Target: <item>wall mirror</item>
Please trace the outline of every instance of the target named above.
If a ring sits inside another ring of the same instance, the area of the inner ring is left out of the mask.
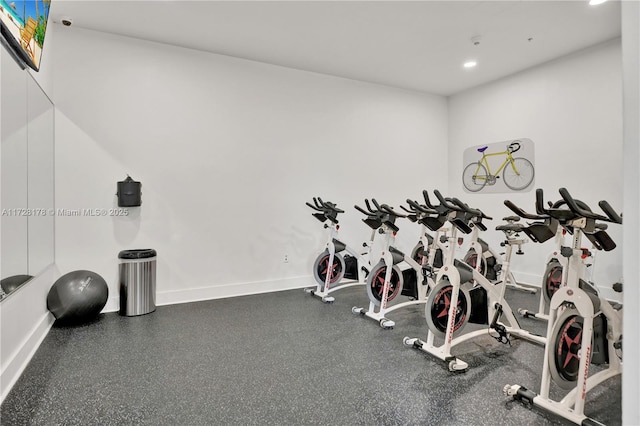
[[[1,215],[0,224],[0,300],[4,300],[11,294],[27,285],[30,278],[37,275],[54,261],[54,105],[28,71],[22,70],[2,47],[0,62],[0,130],[1,136],[0,159],[0,177],[1,181],[0,204]]]

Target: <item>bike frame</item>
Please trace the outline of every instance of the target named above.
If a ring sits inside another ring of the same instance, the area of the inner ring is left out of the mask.
[[[482,157],[478,163],[478,167],[475,174],[476,178],[483,178],[482,176],[478,176],[477,174],[479,170],[479,165],[483,164],[487,170],[488,174],[491,176],[496,176],[500,174],[500,173],[508,163],[510,163],[515,173],[519,175],[520,174],[516,168],[515,164],[513,160],[513,156],[511,155],[511,151],[507,150],[502,152],[490,153],[483,153]],[[507,158],[505,159],[498,169],[495,174],[491,170],[487,157],[498,156],[501,155],[506,155]]]

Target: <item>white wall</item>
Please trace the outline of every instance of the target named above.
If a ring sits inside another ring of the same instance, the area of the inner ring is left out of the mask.
[[[346,240],[362,242],[369,234],[352,205],[372,196],[391,204],[420,196],[422,188],[447,186],[447,103],[443,98],[122,37],[73,28],[59,28],[55,47],[56,161],[56,199],[58,209],[114,208],[116,183],[128,174],[142,182],[143,207],[130,209],[128,217],[57,217],[56,260],[62,273],[76,269],[91,269],[104,276],[111,288],[109,308],[117,307],[117,254],[122,249],[151,248],[158,250],[158,303],[163,304],[311,285],[311,265],[321,246],[321,228],[304,203],[318,194],[346,209],[342,230]],[[415,240],[419,229],[408,223],[402,227],[409,247]]]
[[[638,164],[640,157],[640,46],[640,4],[636,2],[622,2],[622,36],[624,101],[624,210],[627,214],[624,227],[623,256],[625,288],[624,302],[625,306],[623,322],[625,339],[624,344],[625,359],[632,360],[623,364],[623,425],[640,425],[640,407],[637,402],[637,397],[640,393],[640,369],[636,360],[640,359],[640,341],[638,337],[636,313],[640,304],[640,288],[638,284],[640,277],[640,251],[638,245],[640,238],[640,228],[638,224],[638,213],[640,209],[640,175]]]
[[[606,198],[617,211],[622,211],[622,112],[621,41],[617,39],[551,62],[512,76],[451,97],[449,105],[449,185],[452,194],[458,196],[472,206],[477,206],[495,219],[490,224],[490,230],[501,222],[501,218],[512,213],[502,204],[506,198],[527,210],[534,212],[535,188],[544,188],[546,199],[559,200],[558,188],[565,187],[577,198],[597,208],[597,201]],[[463,151],[470,146],[524,137],[532,139],[535,144],[536,183],[531,190],[525,193],[493,194],[468,194],[463,191],[461,181]],[[539,285],[544,268],[544,259],[554,244],[550,241],[544,244],[530,243],[524,246],[526,255],[514,258],[513,267],[517,279]],[[622,226],[612,225],[609,232],[619,246],[614,252],[597,252],[594,274],[596,282],[605,287],[622,278]],[[487,239],[497,243],[502,236],[497,231],[487,232]],[[585,239],[583,246],[589,246],[589,242]],[[607,291],[607,296],[615,296]]]

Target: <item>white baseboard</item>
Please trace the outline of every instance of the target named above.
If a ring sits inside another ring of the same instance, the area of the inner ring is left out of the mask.
[[[257,294],[273,292],[315,286],[315,281],[311,275],[255,282],[238,283],[204,287],[158,292],[156,296],[156,305],[159,306],[226,298]],[[110,297],[102,312],[115,312],[119,311],[119,296]]]
[[[311,275],[305,276],[256,282],[238,283],[207,287],[161,292],[157,294],[157,306],[226,298],[280,291],[312,286],[313,279]]]
[[[30,334],[25,340],[23,344],[10,356],[3,368],[0,377],[1,388],[0,403],[2,403],[23,372],[49,331],[55,320],[54,316],[48,313],[43,315]]]
[[[119,311],[119,297],[109,297],[105,306],[101,312],[102,313],[115,312]]]

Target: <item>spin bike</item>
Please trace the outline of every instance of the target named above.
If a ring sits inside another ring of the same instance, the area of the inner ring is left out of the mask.
[[[564,271],[566,270],[568,259],[561,255],[567,233],[572,234],[574,230],[569,226],[559,226],[558,221],[542,212],[542,216],[529,214],[507,200],[504,204],[521,217],[536,220],[524,229],[534,242],[544,242],[554,238],[554,249],[547,257],[543,274],[539,304],[537,312],[521,308],[517,311],[524,317],[547,321],[549,304],[553,295],[563,284]],[[593,255],[590,250],[583,248],[582,258],[585,268],[590,265],[586,263],[589,258],[593,259]],[[556,209],[567,204],[563,199],[553,203],[549,202],[549,207]],[[590,209],[582,201],[575,200],[582,208]],[[596,223],[597,228],[605,225]]]
[[[367,279],[367,291],[370,301],[368,309],[357,307],[352,308],[352,313],[362,315],[377,321],[382,328],[389,329],[395,327],[395,322],[385,317],[388,313],[411,305],[422,304],[426,303],[428,289],[434,285],[432,276],[437,253],[441,252],[440,233],[445,231],[442,226],[438,226],[435,237],[430,238],[426,232],[429,222],[425,220],[433,211],[415,201],[408,199],[409,208],[402,208],[410,214],[406,215],[394,211],[390,206],[384,204],[380,206],[381,210],[389,215],[389,220],[383,224],[382,229],[388,229],[395,236],[399,229],[395,224],[395,220],[400,217],[420,223],[422,227],[420,241],[414,249],[411,257],[407,256],[402,252],[393,246],[393,240],[387,238],[380,261],[373,267]],[[395,299],[399,294],[408,296],[411,300],[389,306],[388,303]],[[402,264],[408,265],[405,270],[399,269]],[[418,250],[422,246],[422,253]],[[429,247],[425,252],[424,247]]]
[[[407,214],[407,218],[412,222],[421,224],[421,229],[418,241],[411,252],[411,258],[417,263],[424,266],[425,264],[431,266],[432,270],[432,274],[443,265],[444,254],[446,251],[445,243],[448,241],[446,233],[448,228],[442,226],[442,224],[433,222],[429,223],[429,218],[431,210],[424,205],[418,204],[418,202],[407,199],[410,208],[400,206]],[[428,200],[428,194],[426,190],[423,190],[423,197]],[[430,258],[432,247],[436,247],[435,253],[432,253],[434,257]],[[435,232],[435,238],[428,233],[429,230]],[[424,257],[427,256],[426,263]]]
[[[325,249],[316,259],[313,266],[313,273],[317,284],[315,288],[306,288],[305,292],[317,296],[325,303],[331,303],[335,301],[334,297],[328,295],[335,291],[354,286],[365,284],[367,274],[370,268],[369,257],[371,253],[376,231],[381,225],[380,215],[370,207],[369,201],[365,200],[368,212],[357,206],[355,207],[367,216],[363,221],[373,229],[369,241],[363,243],[364,253],[360,253],[353,248],[338,239],[339,224],[337,216],[345,211],[340,209],[333,203],[324,201],[319,197],[313,197],[313,204],[307,202],[306,205],[315,211],[312,215],[324,224],[324,228],[328,230],[328,238]],[[343,282],[344,277],[349,281]]]
[[[581,239],[584,234],[599,250],[610,251],[617,246],[606,232],[606,227],[597,225],[596,221],[622,224],[622,219],[605,200],[599,201],[599,206],[606,216],[594,213],[586,205],[575,200],[565,187],[559,192],[566,203],[566,208],[544,208],[543,192],[540,188],[536,192],[537,211],[558,220],[561,225],[570,227],[573,231],[573,247],[563,247],[561,255],[568,258],[564,284],[551,298],[547,330],[547,345],[544,356],[540,394],[519,385],[506,385],[503,390],[506,395],[544,409],[577,424],[601,424],[583,414],[587,393],[598,385],[622,372],[622,305],[609,303],[592,284],[580,278],[583,269]],[[569,391],[559,402],[550,397],[551,381],[560,388]],[[589,364],[607,365],[602,371],[589,376]],[[622,286],[614,286],[614,290],[622,292]]]
[[[464,258],[464,262],[471,266],[491,281],[496,281],[503,270],[503,263],[502,256],[490,246],[483,239],[479,238],[479,231],[486,231],[487,227],[482,222],[482,217],[474,217],[470,220],[469,224],[472,229],[468,251]],[[517,283],[515,278],[510,271],[509,275],[503,278],[506,282],[507,287],[530,293],[537,293],[535,288],[523,286]],[[518,250],[516,254],[523,254],[522,250]],[[513,221],[515,217],[510,217]],[[519,220],[519,216],[515,218]],[[477,261],[480,257],[480,262]]]
[[[428,205],[441,214],[445,213],[448,221],[453,225],[449,237],[449,249],[444,265],[437,274],[436,285],[430,292],[425,308],[425,314],[429,330],[426,341],[416,338],[405,337],[402,343],[427,353],[446,362],[450,371],[461,372],[468,370],[468,364],[451,354],[451,350],[454,346],[479,336],[488,334],[502,344],[510,344],[510,336],[515,336],[540,344],[545,344],[545,338],[530,333],[520,327],[510,307],[504,298],[506,284],[504,280],[494,284],[476,270],[465,263],[454,259],[457,230],[467,234],[472,232],[469,224],[470,220],[492,219],[479,210],[471,208],[456,198],[445,198],[435,189],[434,193],[440,202],[438,206]],[[514,246],[521,247],[525,239],[515,237],[517,224],[511,223],[507,229],[509,238],[505,240],[506,252],[502,271],[505,277],[509,276],[510,260]],[[467,322],[488,325],[488,329],[477,330],[460,335]],[[439,347],[435,342],[436,336],[445,340]],[[504,318],[508,321],[508,326],[500,322]],[[504,230],[500,226],[496,229]]]

